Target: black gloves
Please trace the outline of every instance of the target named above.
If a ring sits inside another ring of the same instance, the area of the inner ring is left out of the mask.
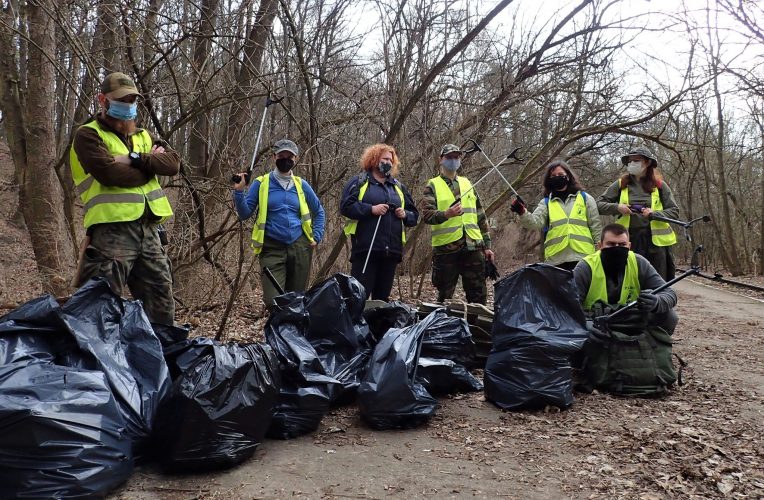
[[[487,259],[485,261],[485,277],[494,281],[501,277],[496,266],[494,263]]]
[[[637,305],[638,309],[642,312],[654,312],[658,307],[658,297],[652,293],[652,290],[642,290],[639,295],[637,299],[638,304]]]
[[[510,210],[520,215],[522,215],[526,210],[525,206],[522,199],[518,197],[511,203],[510,208]]]

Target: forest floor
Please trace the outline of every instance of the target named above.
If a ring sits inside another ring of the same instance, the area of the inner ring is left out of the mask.
[[[140,466],[126,484],[109,497],[115,499],[320,498],[447,497],[574,498],[605,497],[650,499],[657,498],[764,498],[764,295],[723,289],[698,277],[678,284],[680,324],[675,334],[675,350],[689,365],[683,372],[684,383],[664,399],[625,399],[597,393],[576,395],[576,402],[566,411],[528,412],[501,412],[478,393],[443,398],[436,416],[426,425],[414,430],[378,432],[369,429],[360,420],[355,405],[332,410],[314,434],[288,441],[266,440],[251,459],[228,471],[195,475],[164,475],[154,465]],[[11,223],[13,186],[0,177],[0,314],[40,294],[31,248],[26,233]],[[234,310],[227,337],[242,340],[262,339],[263,317],[254,297],[243,296]],[[187,308],[178,311],[178,321],[194,324],[196,335],[214,333],[223,308],[208,310]],[[761,278],[749,277],[750,281],[762,284]]]
[[[600,497],[639,498],[764,498],[764,302],[686,280],[678,285],[680,324],[675,334],[675,350],[689,365],[683,372],[684,383],[664,399],[625,399],[602,394],[577,394],[575,404],[564,412],[501,412],[477,393],[443,398],[437,415],[426,425],[415,430],[376,432],[362,424],[355,406],[336,409],[327,416],[316,433],[289,441],[265,441],[252,459],[229,471],[191,476],[165,476],[152,466],[139,467],[128,483],[111,497],[117,499],[269,498],[494,497],[525,498]]]

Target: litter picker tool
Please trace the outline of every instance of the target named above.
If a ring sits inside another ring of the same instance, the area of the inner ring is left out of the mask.
[[[265,274],[274,287],[277,291],[279,295],[283,295],[285,292],[284,290],[273,275],[269,268],[264,266],[263,270]]]
[[[256,142],[249,168],[248,169],[245,174],[245,183],[249,184],[255,164],[264,125],[264,124],[268,109],[273,104],[280,103],[285,97],[274,97],[273,99],[269,93],[266,99],[265,105],[262,116],[256,140]],[[235,173],[231,178],[231,182],[236,183],[241,182],[241,176]]]
[[[512,185],[501,172],[497,166],[500,165],[505,161],[510,159],[517,161],[522,161],[523,159],[518,156],[521,148],[516,148],[509,154],[503,158],[496,164],[490,159],[479,144],[474,139],[468,139],[462,147],[461,149],[464,154],[470,154],[479,151],[484,156],[491,166],[492,168],[477,181],[464,193],[460,193],[460,196],[450,205],[453,206],[460,202],[464,195],[475,189],[476,186],[488,176],[494,169],[501,177],[515,195],[517,197],[522,200]],[[471,146],[467,148],[464,147],[471,143]]]
[[[689,230],[695,223],[700,221],[707,222],[711,222],[711,217],[708,215],[704,215],[686,222],[681,220],[673,219],[655,214],[651,214],[647,217],[652,220],[656,220],[668,223],[677,225],[683,228],[685,237],[688,242],[692,242],[692,239]]]
[[[700,274],[699,254],[703,251],[703,245],[698,245],[693,252],[691,259],[691,264],[690,269],[653,290],[650,294],[655,295],[678,282],[688,277]],[[594,326],[601,330],[607,329],[607,326],[610,321],[636,306],[639,301],[633,300],[622,307],[607,315],[599,316],[594,319]]]
[[[364,266],[362,270],[362,274],[366,274],[365,273],[368,263],[373,246],[378,230],[382,217],[386,214],[381,214],[378,218],[373,235],[367,255],[365,261]],[[399,208],[392,204],[388,204],[388,210],[395,210]]]

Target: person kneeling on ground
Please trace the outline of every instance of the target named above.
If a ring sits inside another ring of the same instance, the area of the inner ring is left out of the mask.
[[[631,251],[628,229],[619,224],[611,224],[604,227],[602,231],[599,251],[584,258],[574,269],[574,277],[584,310],[590,313],[595,303],[600,302],[612,305],[624,305],[637,299],[639,311],[647,315],[647,325],[658,326],[672,335],[678,322],[678,317],[673,309],[677,302],[677,295],[671,288],[667,288],[653,295],[653,290],[665,284],[664,280],[646,258]]]

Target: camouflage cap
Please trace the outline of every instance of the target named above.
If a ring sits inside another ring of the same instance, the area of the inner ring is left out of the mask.
[[[657,166],[657,159],[653,153],[646,147],[641,146],[630,149],[627,154],[621,157],[622,165],[627,165],[629,161],[629,156],[636,155],[640,155],[650,160],[653,166]]]
[[[290,140],[286,139],[281,139],[274,144],[272,149],[274,154],[277,154],[283,151],[288,151],[292,153],[296,156],[298,156],[299,152],[298,148],[294,142]]]
[[[102,82],[100,87],[101,93],[102,93],[113,99],[118,99],[130,95],[140,95],[140,94],[132,78],[125,74],[120,72],[114,72],[106,76]]]
[[[462,150],[457,146],[453,144],[446,144],[441,148],[440,155],[441,157],[446,155],[450,153],[457,152],[462,153]]]

